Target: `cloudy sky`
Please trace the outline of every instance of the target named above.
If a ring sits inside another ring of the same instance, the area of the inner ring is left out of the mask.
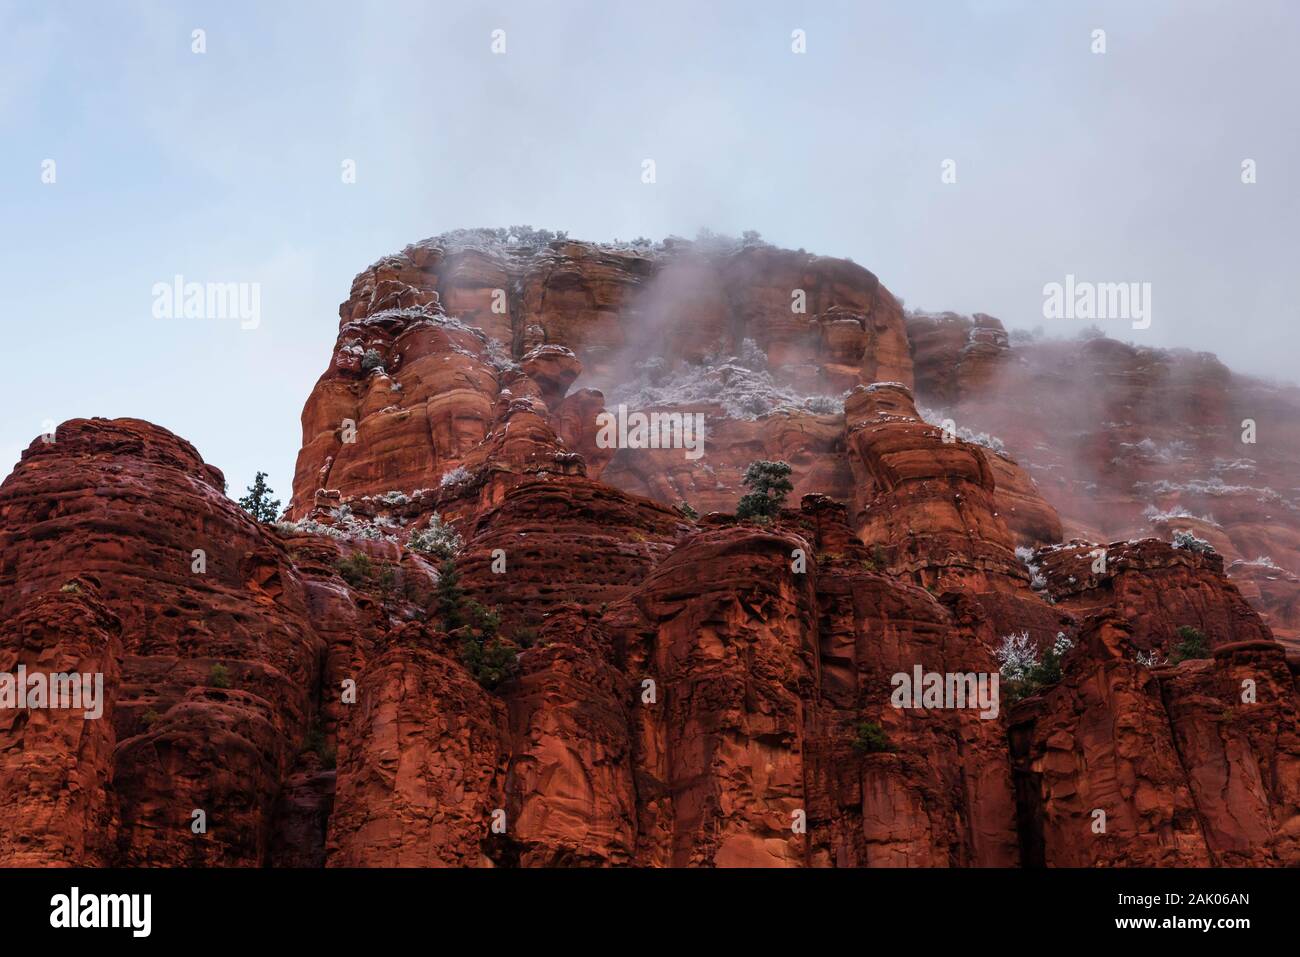
[[[304,399],[327,363],[352,275],[383,254],[453,227],[530,224],[593,239],[757,230],[772,243],[849,257],[870,268],[911,307],[989,313],[1014,326],[1073,336],[1085,322],[1043,319],[1043,286],[1072,274],[1082,280],[1151,282],[1151,328],[1101,324],[1114,338],[1213,351],[1236,369],[1297,382],[1298,309],[1287,285],[1296,272],[1300,127],[1296,122],[1300,4],[1279,0],[1075,4],[989,0],[914,2],[398,2],[0,2],[0,261],[6,368],[0,380],[0,476],[48,421],[90,415],[146,417],[186,437],[241,490],[260,467],[287,501]],[[153,286],[178,274],[195,281],[261,283],[260,323],[154,318]],[[641,182],[642,160],[655,160],[657,182]],[[793,30],[805,31],[806,53],[791,51]],[[504,30],[505,54],[492,52],[492,31]],[[355,162],[356,183],[342,183],[343,161]],[[195,29],[205,30],[206,52],[193,53]],[[1093,53],[1095,30],[1105,30],[1105,53]],[[955,161],[956,182],[943,182],[944,161]],[[1258,181],[1241,182],[1248,158]]]

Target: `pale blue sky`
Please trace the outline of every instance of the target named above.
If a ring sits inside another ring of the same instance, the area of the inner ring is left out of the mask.
[[[1152,282],[1153,326],[1142,333],[1111,325],[1115,337],[1215,351],[1234,368],[1296,381],[1297,307],[1288,283],[1295,274],[1300,136],[1295,117],[1300,4],[1285,2],[954,2],[484,3],[0,2],[0,271],[7,367],[0,381],[0,476],[50,418],[129,415],[154,420],[191,440],[239,493],[260,467],[287,501],[303,402],[327,362],[351,276],[381,255],[448,228],[528,223],[594,239],[756,229],[777,244],[855,258],[914,307],[989,312],[1006,323],[1073,334],[1083,324],[1042,320],[1042,285],[1065,277]],[[261,326],[247,331],[233,321],[152,319],[152,285],[180,273],[192,280],[262,283]],[[1256,159],[1259,183],[1241,185],[1242,159]],[[642,159],[656,159],[658,183],[640,183]],[[790,53],[792,29],[806,30],[808,53]],[[940,183],[940,163],[957,160],[957,184]],[[507,54],[491,54],[490,32],[506,30]],[[1094,28],[1107,30],[1107,53],[1089,52]],[[192,29],[207,30],[207,53],[191,53]],[[357,183],[340,182],[342,160],[357,161]],[[57,161],[57,183],[40,182],[44,159]]]

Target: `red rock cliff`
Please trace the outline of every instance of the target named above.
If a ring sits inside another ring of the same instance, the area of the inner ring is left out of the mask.
[[[1295,557],[1293,392],[1235,378],[1211,359],[1092,341],[1011,341],[995,318],[912,316],[861,266],[749,242],[602,245],[467,231],[412,245],[355,279],[327,368],[307,401],[289,521],[259,526],[225,496],[223,477],[180,438],[140,420],[74,419],[32,445],[0,491],[0,670],[101,673],[103,717],[39,708],[0,708],[0,864],[215,864],[249,866],[950,866],[1300,864],[1300,756]],[[701,452],[603,442],[600,414],[618,408],[704,418]],[[795,492],[770,522],[736,519],[747,464],[785,460]],[[448,600],[457,591],[495,611],[508,673],[485,671]],[[998,676],[1001,691],[983,707],[898,694],[899,677]],[[1239,421],[1253,410],[1269,443],[1231,458]],[[1008,642],[1054,666],[1017,679],[1006,664]]]

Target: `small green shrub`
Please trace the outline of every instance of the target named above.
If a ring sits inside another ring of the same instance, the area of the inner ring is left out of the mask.
[[[360,588],[368,583],[373,571],[372,563],[368,555],[363,552],[355,552],[337,562],[337,567],[341,575],[348,584],[355,588]]]
[[[486,689],[491,690],[510,677],[514,672],[517,662],[517,650],[513,644],[499,637],[482,640],[476,637],[469,637],[462,641],[460,649],[461,660],[479,684]]]
[[[1206,636],[1196,628],[1189,626],[1180,626],[1177,630],[1178,636],[1181,640],[1175,647],[1172,659],[1174,664],[1187,660],[1210,658],[1210,652]]]
[[[696,521],[698,518],[698,512],[687,502],[683,500],[678,505],[679,510],[691,521]]]
[[[490,690],[511,676],[517,664],[518,647],[499,635],[500,617],[497,611],[465,596],[453,561],[449,559],[441,564],[436,594],[443,629],[450,635],[460,639],[460,659],[481,686]]]
[[[327,746],[326,739],[323,729],[317,720],[311,725],[304,743],[303,751],[315,753],[320,759],[324,768],[333,770],[336,766],[336,752]]]
[[[374,583],[380,595],[383,604],[388,605],[396,593],[397,581],[397,568],[390,562],[384,562],[374,577]]]
[[[881,572],[887,570],[888,564],[884,551],[881,545],[877,544],[874,548],[871,557],[862,561],[862,566],[869,571]]]
[[[861,721],[855,725],[855,737],[852,743],[853,750],[863,754],[892,752],[894,748],[881,726],[877,722]]]
[[[216,688],[225,689],[231,688],[233,684],[231,673],[228,667],[221,663],[216,663],[211,666],[209,677],[209,686]]]

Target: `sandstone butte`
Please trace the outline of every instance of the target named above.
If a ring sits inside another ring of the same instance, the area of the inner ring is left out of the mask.
[[[306,401],[291,504],[280,524],[257,524],[224,493],[224,477],[181,438],[139,419],[73,419],[31,445],[0,488],[0,668],[103,673],[104,718],[57,710],[0,710],[0,865],[469,866],[1057,866],[1300,865],[1300,488],[1300,390],[1236,376],[1209,355],[1135,347],[1111,339],[1009,337],[995,318],[909,313],[872,273],[854,263],[748,242],[522,242],[477,229],[424,241],[377,262],[354,279],[327,367]],[[984,720],[972,709],[898,709],[889,702],[895,672],[995,672],[1001,639],[1024,632],[1039,650],[1069,637],[1059,681]],[[471,676],[433,608],[438,562],[405,544],[437,512],[462,538],[455,565],[467,593],[500,611],[502,632],[520,647],[515,675],[489,691]],[[678,449],[601,449],[595,417],[616,405],[705,415],[706,454],[692,462]],[[786,460],[795,489],[778,518],[765,526],[733,517],[747,463]],[[1208,656],[1169,664],[1180,626],[1206,635]],[[360,551],[384,574],[342,576],[340,562]],[[879,725],[888,750],[854,747],[863,721]],[[1173,544],[1185,529],[1213,548]]]

